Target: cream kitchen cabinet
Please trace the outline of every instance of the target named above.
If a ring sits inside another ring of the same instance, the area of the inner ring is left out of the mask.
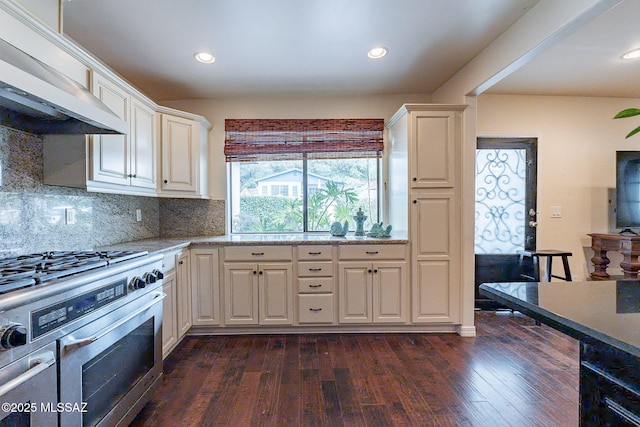
[[[89,135],[89,160],[87,190],[94,191],[147,195],[156,193],[156,163],[157,159],[156,114],[153,108],[131,94],[125,88],[94,71],[92,81],[92,92],[108,107],[121,118],[130,124],[130,131],[128,135]]]
[[[334,290],[335,286],[333,250],[332,246],[323,245],[297,246],[297,324],[335,324],[335,297]]]
[[[191,278],[190,255],[190,251],[186,250],[176,255],[176,263],[177,301],[177,320],[178,338],[181,339],[188,331],[192,325],[192,289]]]
[[[192,326],[208,326],[217,325],[221,324],[220,305],[219,251],[217,248],[192,248],[190,252],[191,287],[192,293]]]
[[[208,191],[208,132],[210,125],[205,120],[198,120],[181,115],[177,115],[177,111],[173,110],[176,114],[161,113],[161,178],[158,188],[158,196],[163,197],[200,198],[209,198]],[[163,111],[168,109],[163,107]]]
[[[293,281],[292,250],[291,246],[267,246],[245,247],[225,247],[224,278],[225,312],[225,325],[293,325]]]
[[[347,245],[339,247],[338,277],[339,301],[339,323],[406,323],[408,319],[408,298],[409,286],[407,282],[407,264],[406,260],[407,250],[406,245]]]
[[[173,270],[164,275],[162,290],[166,295],[163,301],[162,335],[162,354],[164,358],[174,349],[178,342],[177,308],[176,272]]]
[[[411,320],[413,324],[432,323],[459,325],[461,321],[462,290],[461,275],[462,264],[461,219],[460,209],[462,172],[462,116],[465,105],[406,104],[386,123],[389,130],[388,179],[389,194],[388,203],[388,221],[394,225],[394,230],[407,230],[411,248]]]
[[[163,301],[163,315],[162,338],[163,358],[169,354],[182,339],[191,326],[192,322],[191,304],[190,257],[190,251],[186,250],[173,251],[165,255],[163,262],[163,292],[167,295]]]

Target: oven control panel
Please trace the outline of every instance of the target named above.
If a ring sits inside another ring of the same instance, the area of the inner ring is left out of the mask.
[[[32,312],[31,314],[32,334],[32,340],[76,320],[77,319],[104,306],[127,296],[127,279],[125,278],[94,290]]]

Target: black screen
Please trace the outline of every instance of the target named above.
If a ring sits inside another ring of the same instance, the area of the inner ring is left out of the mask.
[[[616,197],[617,201],[616,218],[616,228],[636,227],[640,227],[640,151],[616,151]]]

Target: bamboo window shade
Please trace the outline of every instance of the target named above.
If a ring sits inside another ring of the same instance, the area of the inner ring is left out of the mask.
[[[225,119],[225,143],[224,152],[227,162],[312,159],[347,158],[378,158],[382,156],[384,119]]]

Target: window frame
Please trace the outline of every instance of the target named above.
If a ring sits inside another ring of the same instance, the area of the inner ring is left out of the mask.
[[[242,162],[227,162],[227,219],[227,233],[233,235],[245,235],[258,234],[262,235],[277,234],[284,234],[280,231],[246,231],[233,231],[233,190],[232,168],[241,166]],[[300,196],[303,200],[303,212],[302,231],[287,231],[286,234],[325,234],[330,232],[328,230],[320,231],[310,231],[308,228],[308,206],[307,201],[309,196],[307,193],[307,181],[308,171],[307,164],[308,160],[312,160],[303,155],[302,164],[303,176]],[[376,186],[377,190],[376,205],[376,219],[372,222],[379,222],[383,216],[382,210],[384,194],[383,187],[383,158],[375,158],[376,172]],[[354,156],[353,160],[359,159]],[[369,158],[369,160],[374,160],[374,158]]]

